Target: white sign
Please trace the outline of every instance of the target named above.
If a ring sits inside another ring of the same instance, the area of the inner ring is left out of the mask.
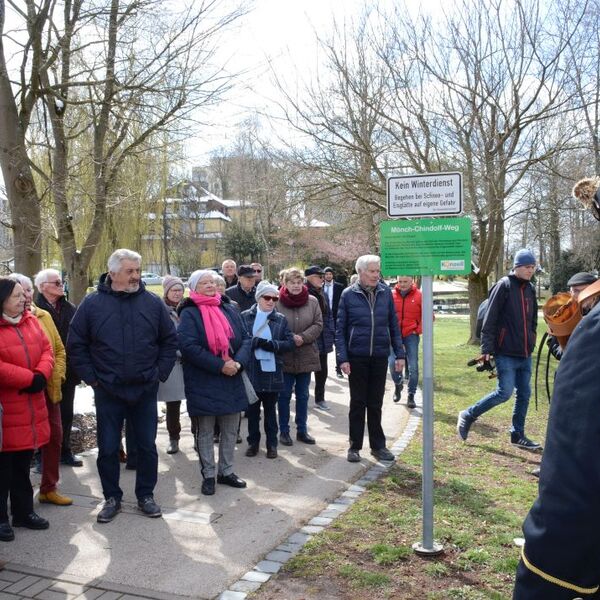
[[[389,176],[387,182],[387,212],[390,217],[408,217],[460,215],[463,209],[462,204],[462,174],[458,172],[448,172],[444,173],[430,173],[419,175],[397,176]]]

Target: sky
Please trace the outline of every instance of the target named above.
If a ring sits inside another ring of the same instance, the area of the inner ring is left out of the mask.
[[[240,83],[224,102],[208,117],[214,123],[199,134],[198,143],[191,144],[188,150],[188,162],[195,164],[206,160],[211,150],[219,146],[226,147],[233,143],[238,132],[237,124],[254,112],[271,114],[275,112],[274,104],[279,95],[273,82],[273,70],[289,81],[309,78],[318,66],[319,58],[317,36],[328,36],[335,18],[339,25],[358,17],[369,2],[365,0],[254,0],[253,8],[224,39],[223,56],[232,71],[236,69],[247,72]],[[407,0],[407,4],[415,12],[420,9],[431,11],[439,10],[442,0]],[[390,9],[398,0],[373,0],[372,4],[383,9]]]
[[[251,9],[223,39],[223,47],[218,58],[227,63],[228,71],[242,73],[238,84],[225,101],[208,115],[212,125],[199,134],[199,142],[190,147],[189,157],[190,161],[201,160],[213,147],[227,146],[234,142],[237,132],[237,124],[255,112],[272,114],[278,95],[273,79],[273,71],[287,79],[295,79],[296,75],[308,78],[318,61],[317,35],[326,35],[334,19],[347,19],[359,14],[365,4],[365,0],[254,0]]]
[[[271,115],[277,111],[274,107],[279,95],[273,81],[275,72],[287,81],[308,80],[319,64],[317,36],[327,37],[335,18],[339,25],[357,18],[368,4],[386,10],[398,4],[398,0],[246,0],[250,11],[223,34],[216,59],[216,64],[224,64],[230,73],[243,73],[238,79],[238,83],[225,100],[208,113],[198,116],[206,125],[199,126],[197,136],[190,139],[186,147],[187,158],[185,168],[206,164],[212,151],[220,147],[229,148],[235,141],[241,122],[256,113]],[[406,5],[412,10],[437,11],[444,0],[406,0]],[[243,0],[219,0],[216,5],[227,9]],[[15,26],[14,15],[8,6],[6,30]],[[190,0],[169,0],[176,5]],[[455,0],[445,0],[446,6]],[[268,130],[267,120],[263,117],[263,121]]]

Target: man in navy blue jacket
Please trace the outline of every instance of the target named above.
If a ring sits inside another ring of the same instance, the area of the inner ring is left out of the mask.
[[[497,283],[491,293],[481,335],[481,352],[484,360],[488,362],[492,354],[495,358],[498,382],[495,390],[458,415],[457,429],[460,439],[466,441],[471,426],[476,419],[499,404],[508,401],[516,387],[516,399],[513,412],[511,432],[511,443],[518,448],[534,452],[541,451],[541,445],[529,439],[525,435],[525,423],[531,391],[530,383],[532,362],[531,357],[535,346],[537,323],[537,303],[535,289],[530,281],[535,272],[536,260],[531,251],[523,249],[516,253],[512,272]]]
[[[349,425],[350,447],[347,454],[348,462],[359,462],[363,441],[366,414],[371,452],[378,460],[394,461],[394,456],[386,447],[386,441],[381,422],[383,399],[385,388],[390,343],[396,356],[395,371],[403,372],[405,354],[390,288],[380,282],[380,257],[373,255],[366,255],[358,258],[356,268],[359,277],[358,281],[343,292],[339,303],[335,341],[337,362],[343,373],[349,376],[350,396]]]
[[[110,522],[121,509],[122,490],[119,486],[119,449],[124,418],[132,426],[137,446],[137,466],[135,490],[139,509],[148,517],[161,517],[161,508],[154,502],[153,491],[157,481],[158,457],[155,443],[157,428],[157,393],[159,381],[166,381],[176,360],[177,339],[175,329],[164,304],[159,297],[147,291],[141,279],[141,256],[131,250],[119,249],[112,254],[108,262],[109,272],[101,277],[97,291],[86,297],[80,305],[72,321],[68,336],[67,347],[74,367],[79,376],[94,389],[96,409],[98,451],[97,466],[106,502],[97,517],[99,523]]]

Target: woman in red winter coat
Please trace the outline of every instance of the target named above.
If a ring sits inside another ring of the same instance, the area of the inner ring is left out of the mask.
[[[10,500],[13,527],[25,527],[31,529],[48,529],[48,522],[33,511],[33,491],[29,476],[30,464],[34,449],[49,443],[50,433],[44,390],[52,372],[54,361],[51,347],[36,318],[28,311],[24,311],[25,298],[21,284],[6,277],[0,277],[0,303],[2,310],[0,321],[0,403],[2,407],[0,458],[0,541],[11,541],[15,537],[8,518],[8,496]]]

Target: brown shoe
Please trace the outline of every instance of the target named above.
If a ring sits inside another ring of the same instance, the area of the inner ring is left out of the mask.
[[[38,497],[39,503],[48,503],[60,506],[65,506],[72,505],[73,501],[72,499],[66,496],[61,495],[55,490],[45,493],[39,493]]]

